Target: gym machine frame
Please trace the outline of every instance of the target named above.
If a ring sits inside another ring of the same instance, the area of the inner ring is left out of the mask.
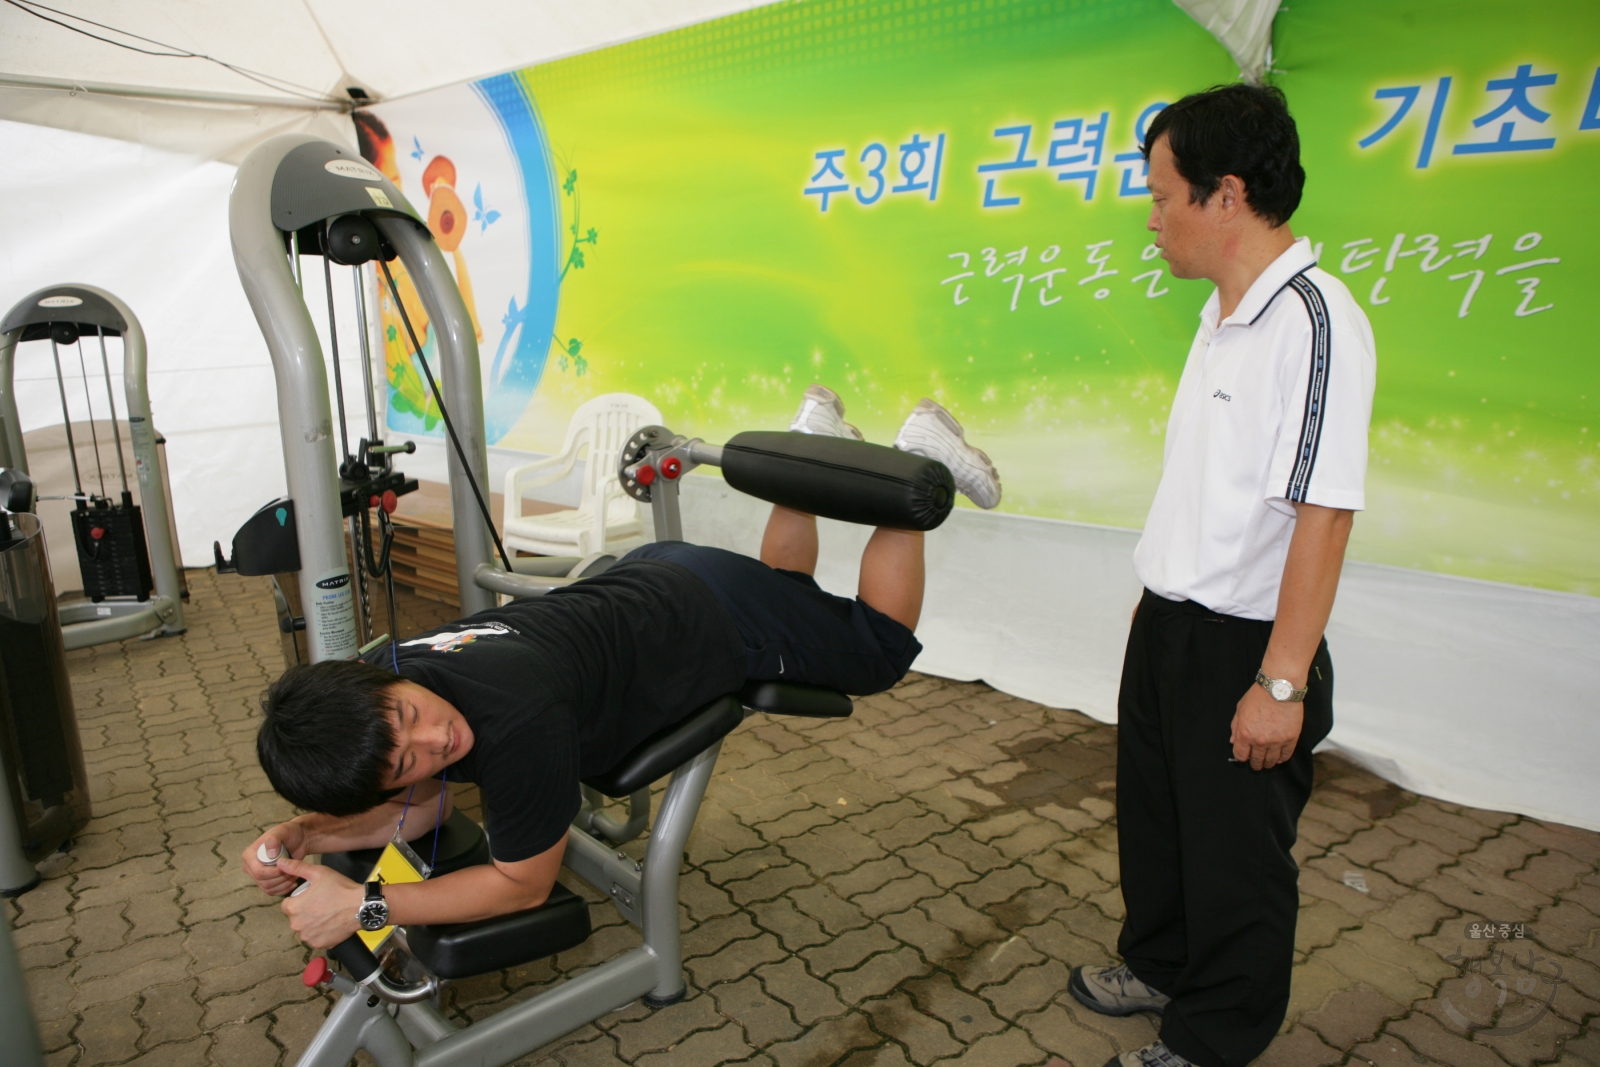
[[[28,471],[14,388],[15,347],[22,340],[49,339],[56,345],[53,326],[69,326],[79,337],[99,334],[119,466],[124,465],[115,406],[110,390],[109,366],[105,364],[104,337],[122,336],[124,391],[154,595],[143,601],[130,597],[110,597],[98,603],[88,600],[65,603],[60,609],[64,645],[67,651],[138,636],[155,637],[185,632],[182,608],[183,588],[174,553],[167,473],[152,420],[147,383],[147,351],[144,331],[133,311],[115,295],[90,285],[54,285],[31,294],[11,309],[0,323],[0,466]],[[74,472],[78,466],[70,419],[65,425]],[[126,467],[122,469],[123,492],[127,493]]]
[[[330,950],[349,975],[336,974],[320,956],[305,969],[305,984],[330,986],[342,995],[301,1059],[300,1067],[341,1067],[363,1048],[383,1067],[490,1067],[512,1061],[611,1011],[641,1000],[654,1007],[675,1003],[686,994],[679,929],[678,883],[683,853],[724,737],[751,711],[833,718],[854,710],[847,695],[811,686],[760,681],[702,707],[635,748],[610,770],[583,782],[581,809],[569,832],[563,866],[604,894],[643,935],[642,945],[489,1018],[459,1028],[437,1009],[441,978],[481,973],[559,953],[588,939],[589,923],[585,902],[559,884],[541,907],[473,923],[396,930],[375,957],[356,936]],[[383,238],[382,256],[398,255],[410,273],[435,331],[440,375],[449,398],[450,476],[460,599],[463,614],[491,607],[497,593],[515,597],[544,594],[607,566],[612,557],[492,559],[492,530],[481,493],[486,467],[478,351],[459,291],[427,229],[392,183],[340,146],[303,135],[283,135],[258,147],[241,165],[229,205],[238,271],[273,356],[311,659],[347,657],[357,653],[325,372],[317,336],[290,267],[312,238],[336,248],[333,225],[353,214],[369,219]],[[721,465],[729,484],[771,502],[853,521],[928,530],[940,524],[953,504],[954,483],[942,464],[861,442],[774,433],[744,433],[719,447],[653,425],[637,432],[615,462],[626,492],[651,505],[657,540],[681,539],[678,493],[681,478],[698,464]],[[671,779],[650,832],[650,784],[670,773]],[[327,865],[358,871],[372,860],[340,853],[322,858]],[[627,799],[628,819],[621,824],[603,810],[606,798]],[[644,859],[636,861],[616,846],[647,836]]]

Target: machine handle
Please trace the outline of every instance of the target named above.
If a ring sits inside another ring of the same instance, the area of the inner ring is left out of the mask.
[[[338,961],[358,983],[364,983],[380,968],[377,959],[357,934],[351,936],[328,951],[328,955]],[[273,853],[264,842],[258,846],[257,857],[263,864],[275,865],[282,852]],[[302,880],[290,896],[297,895],[305,890],[310,883]]]
[[[378,961],[358,935],[353,935],[328,951],[328,955],[337,960],[358,983],[365,983],[379,968]]]

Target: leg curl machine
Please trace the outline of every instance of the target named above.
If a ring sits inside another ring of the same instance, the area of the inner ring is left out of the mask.
[[[319,956],[306,969],[307,985],[326,984],[342,994],[301,1060],[302,1067],[340,1067],[363,1048],[383,1067],[492,1067],[512,1061],[611,1011],[641,999],[652,1007],[675,1003],[686,994],[679,935],[678,876],[684,849],[724,738],[751,712],[844,718],[854,710],[850,698],[831,689],[758,681],[701,707],[639,745],[609,770],[582,783],[584,803],[571,829],[563,866],[604,894],[643,935],[642,945],[488,1019],[460,1028],[436,1008],[440,983],[530,962],[576,947],[591,934],[585,901],[560,884],[540,907],[477,922],[399,929],[374,956],[355,936],[329,952],[347,972],[337,973]],[[459,293],[428,231],[395,187],[339,146],[302,135],[285,135],[257,148],[242,164],[229,207],[236,261],[274,361],[309,643],[314,660],[355,653],[355,624],[347,580],[326,384],[316,336],[295,285],[288,257],[304,252],[319,231],[316,248],[354,259],[338,235],[380,233],[370,253],[398,256],[410,272],[432,323],[449,403],[450,473],[462,611],[491,607],[495,594],[538,596],[606,566],[610,557],[493,560],[488,549],[492,531],[480,492],[486,466],[477,348]],[[937,462],[863,442],[783,433],[747,432],[717,446],[654,426],[640,429],[616,460],[625,491],[651,505],[658,539],[681,539],[677,487],[695,465],[719,465],[733,487],[783,506],[846,521],[921,530],[938,527],[951,510],[955,489],[949,470]],[[457,811],[441,832],[436,873],[490,860],[482,830]],[[371,852],[324,855],[323,862],[354,879],[363,878],[377,856]],[[668,774],[672,778],[650,830],[650,785]],[[603,811],[605,798],[628,799],[629,818],[621,823]],[[647,836],[644,858],[637,862],[616,846]]]

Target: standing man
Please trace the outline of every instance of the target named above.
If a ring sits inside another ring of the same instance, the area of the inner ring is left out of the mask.
[[[1266,1049],[1284,1018],[1289,996],[1298,896],[1292,845],[1313,781],[1312,750],[1331,730],[1333,673],[1324,637],[1354,512],[1363,508],[1368,433],[1376,365],[1371,325],[1343,284],[1317,267],[1309,242],[1288,228],[1305,183],[1295,125],[1277,89],[1235,84],[1184,97],[1153,119],[1144,144],[1153,203],[1149,224],[1175,278],[1202,278],[1214,283],[1172,405],[1161,481],[1135,554],[1135,571],[1146,588],[1131,626],[1119,695],[1118,822],[1125,920],[1119,941],[1122,964],[1075,968],[1068,987],[1086,1007],[1111,1015],[1162,1013],[1161,1041],[1113,1058],[1106,1067],[1242,1067]]]

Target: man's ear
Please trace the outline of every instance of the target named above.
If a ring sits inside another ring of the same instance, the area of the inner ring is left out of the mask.
[[[1235,175],[1229,174],[1222,178],[1215,196],[1218,206],[1220,221],[1231,222],[1241,211],[1247,209],[1246,188],[1243,180]]]

